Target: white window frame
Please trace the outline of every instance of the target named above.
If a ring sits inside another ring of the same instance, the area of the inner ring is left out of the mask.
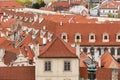
[[[89,36],[89,42],[95,42],[96,41],[95,36],[95,34],[94,33],[90,33]],[[90,38],[93,36],[93,39]]]
[[[120,39],[118,39],[118,36],[120,36],[120,33],[117,33],[116,36],[116,42],[120,42]]]
[[[62,39],[66,42],[68,42],[67,32],[66,34],[65,32],[61,34],[61,39]],[[67,38],[63,39],[63,37],[64,36]]]
[[[75,44],[77,42],[81,42],[81,34],[80,33],[76,33],[75,36]],[[77,39],[77,36],[79,36],[79,39]]]
[[[109,42],[109,34],[107,33],[103,33],[102,39],[103,37],[102,41],[105,42]],[[107,39],[103,38],[106,36],[107,36]]]

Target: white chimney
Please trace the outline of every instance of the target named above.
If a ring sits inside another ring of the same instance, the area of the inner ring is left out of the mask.
[[[64,25],[63,24],[61,20],[60,22],[60,26]]]
[[[69,5],[71,2],[71,0],[69,0]]]
[[[40,48],[39,44],[36,44],[35,47],[35,58],[37,59],[39,55]]]
[[[45,37],[43,37],[43,44],[44,46],[47,42],[47,38]]]
[[[80,60],[80,44],[78,43],[76,43],[76,54]]]
[[[2,15],[0,19],[1,21],[2,23],[3,17]]]
[[[36,22],[38,17],[38,15],[36,13],[34,16],[34,22]]]
[[[5,49],[1,48],[0,51],[0,60],[1,62],[5,54]]]
[[[98,67],[101,67],[101,58],[99,56],[98,61]]]

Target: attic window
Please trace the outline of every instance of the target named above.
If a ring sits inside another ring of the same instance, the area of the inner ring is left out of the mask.
[[[119,32],[116,36],[116,42],[120,42],[120,34]]]
[[[66,33],[62,33],[61,37],[65,42],[69,41],[67,39],[67,34]]]
[[[95,34],[94,33],[90,33],[89,36],[89,42],[95,42]]]
[[[109,34],[108,33],[104,33],[103,36],[103,42],[109,42]]]
[[[66,39],[66,36],[64,34],[63,39]]]
[[[78,42],[76,41],[81,42],[81,34],[80,33],[76,33],[75,36],[75,42]]]

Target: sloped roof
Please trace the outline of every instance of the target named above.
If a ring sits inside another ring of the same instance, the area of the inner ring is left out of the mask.
[[[108,68],[98,68],[96,72],[96,79],[99,80],[111,80],[112,78],[112,69]],[[86,67],[80,67],[80,77],[86,79],[88,79],[88,72]]]
[[[76,33],[80,33],[81,35],[81,39],[82,37],[80,44],[81,45],[96,45],[94,46],[99,45],[115,45],[119,46],[120,44],[120,42],[116,42],[116,34],[120,32],[120,26],[117,25],[119,25],[118,23],[110,24],[92,24],[94,23],[89,24],[91,23],[81,24],[72,23],[74,24],[70,23],[72,24],[67,23],[69,24],[62,23],[64,24],[60,27],[59,24],[56,31],[57,32],[56,35],[57,33],[60,37],[62,33],[66,33],[68,34],[67,37],[68,35],[67,39],[68,37],[68,42],[73,43],[75,43],[74,39],[75,41],[74,37]],[[105,33],[108,33],[109,37],[109,42],[104,42],[102,41],[103,37],[101,36]],[[89,42],[89,38],[88,37],[90,33],[94,33],[95,35],[95,42]]]
[[[5,1],[3,0],[1,1],[0,2],[0,8],[23,8],[23,6],[18,3],[14,0]]]
[[[23,66],[24,67],[20,66],[15,66],[17,67],[0,67],[0,80],[35,80],[35,67],[33,66],[25,66],[27,67]]]
[[[114,59],[114,56],[113,58],[107,50],[101,57],[101,65],[105,68],[120,68],[120,64]]]
[[[81,54],[80,52],[80,67],[87,67],[86,63],[83,62],[86,60],[91,60],[86,54],[82,52]]]
[[[116,2],[112,0],[107,0],[109,1],[105,0],[107,1],[103,1],[100,6],[101,9],[116,9],[117,7],[117,6]]]
[[[71,46],[64,42],[59,38],[58,37],[51,42],[46,45],[40,53],[39,58],[77,58],[76,53],[75,55],[75,51],[72,47],[71,49]]]

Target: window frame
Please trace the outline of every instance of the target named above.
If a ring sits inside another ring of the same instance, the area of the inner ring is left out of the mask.
[[[96,38],[94,33],[90,33],[89,36],[89,42],[95,42],[96,40]],[[92,37],[94,38],[91,38]]]
[[[75,42],[81,42],[81,34],[80,33],[76,33],[75,36],[74,40],[75,38]],[[79,39],[76,38],[79,37]]]
[[[103,33],[102,37],[102,41],[105,42],[109,42],[109,34],[107,33]],[[106,38],[107,36],[107,40]]]
[[[71,71],[71,62],[69,61],[64,61],[64,71]]]
[[[116,42],[120,42],[119,36],[120,38],[120,33],[117,33],[116,36]]]
[[[51,61],[45,61],[44,64],[44,71],[51,71],[52,70],[51,66],[52,68]]]
[[[66,43],[68,41],[67,32],[66,34],[65,32],[61,34],[61,39],[63,39]],[[65,38],[66,39],[63,38],[64,36]]]

